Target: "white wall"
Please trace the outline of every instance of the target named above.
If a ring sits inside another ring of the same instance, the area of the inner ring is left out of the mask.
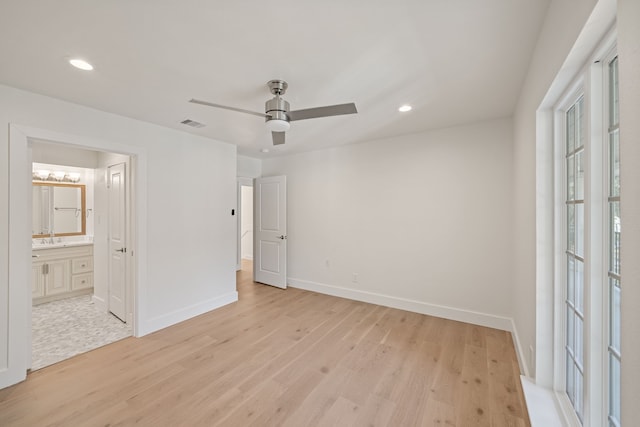
[[[260,177],[262,173],[262,161],[259,159],[243,156],[237,155],[237,176],[242,177],[253,178]]]
[[[0,132],[0,347],[9,350],[0,352],[0,387],[18,379],[15,369],[26,366],[25,317],[26,307],[13,300],[21,295],[27,296],[28,272],[29,244],[17,237],[16,230],[25,229],[25,239],[29,239],[27,222],[30,218],[27,199],[9,189],[15,185],[20,190],[26,190],[30,184],[27,144],[28,133],[53,133],[76,144],[80,141],[97,151],[134,152],[140,175],[136,179],[136,190],[140,192],[136,208],[142,216],[138,218],[138,243],[136,257],[140,260],[138,272],[138,312],[137,333],[144,334],[209,310],[237,299],[235,287],[235,236],[236,218],[231,215],[231,209],[236,207],[236,147],[231,145],[134,120],[0,85],[0,126],[7,130],[11,123],[18,125],[10,137],[21,150],[9,152],[8,132]],[[11,253],[12,261],[9,265],[9,245],[17,245],[23,253]],[[27,129],[25,136],[15,137],[20,129]],[[17,206],[9,206],[9,199],[21,201]],[[10,212],[14,223],[9,227]],[[9,157],[19,162],[10,164]],[[24,219],[18,214],[24,210]]]
[[[32,158],[33,162],[47,163],[92,169],[96,168],[98,164],[98,153],[94,151],[74,148],[58,144],[52,144],[46,141],[32,141],[32,149],[33,147]]]
[[[536,111],[566,58],[595,4],[594,0],[579,2],[568,0],[552,0],[543,25],[518,102],[514,116],[513,174],[513,205],[509,208],[513,211],[514,230],[513,239],[511,243],[514,255],[513,310],[515,324],[522,348],[536,347],[536,171]],[[528,356],[524,361],[531,376],[535,376],[535,364]]]
[[[503,119],[494,121],[272,159],[263,160],[263,176],[286,175],[288,183],[288,284],[411,309],[509,329],[512,267],[511,175],[511,120]],[[357,284],[353,280],[353,273],[357,273]]]
[[[621,257],[623,299],[622,304],[622,425],[627,426],[636,425],[640,416],[640,407],[637,400],[640,395],[640,285],[640,198],[640,116],[640,2],[636,0],[618,0],[618,33],[620,112],[621,187],[621,218],[623,230]]]

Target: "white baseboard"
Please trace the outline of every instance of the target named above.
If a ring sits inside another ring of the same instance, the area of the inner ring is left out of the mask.
[[[243,254],[242,259],[249,260],[253,260],[253,256],[251,255],[244,255]]]
[[[511,331],[518,360],[519,364],[521,368],[521,372],[527,377],[530,377],[530,373],[529,368],[527,361],[526,354],[523,349],[517,331],[515,323],[513,319],[511,319],[511,327],[510,331]],[[533,361],[530,362],[533,363]]]
[[[238,301],[238,291],[234,291],[215,298],[200,302],[196,304],[165,314],[147,320],[143,320],[139,332],[139,337],[173,325],[213,310],[234,302]]]
[[[330,285],[292,278],[288,278],[288,284],[293,287],[329,295],[365,302],[413,312],[484,326],[507,331],[512,331],[512,321],[510,318],[446,306],[434,304],[376,293]]]
[[[108,312],[106,311],[108,310],[106,301],[102,298],[99,297],[94,294],[91,298],[92,298],[92,301],[100,311]]]

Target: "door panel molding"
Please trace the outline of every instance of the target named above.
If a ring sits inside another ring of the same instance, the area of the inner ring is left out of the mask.
[[[254,184],[254,281],[286,289],[287,285],[287,255],[286,176],[272,176],[274,177],[256,178]]]

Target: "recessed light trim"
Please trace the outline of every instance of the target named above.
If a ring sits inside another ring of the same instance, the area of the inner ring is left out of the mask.
[[[270,150],[266,148],[263,148],[259,151],[262,153],[268,153]]]
[[[69,62],[71,65],[79,69],[86,71],[90,71],[94,69],[94,68],[91,64],[86,61],[81,59],[76,58],[74,59],[70,59]]]
[[[405,104],[398,108],[398,111],[401,112],[407,112],[412,110],[412,106],[407,104]]]

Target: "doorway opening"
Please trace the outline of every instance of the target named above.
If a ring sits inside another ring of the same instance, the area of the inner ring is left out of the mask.
[[[238,178],[237,185],[237,197],[238,203],[237,228],[238,232],[237,241],[237,261],[236,270],[238,271],[245,268],[249,264],[245,261],[253,261],[253,248],[254,234],[253,229],[254,225],[253,220],[253,180],[249,178]]]
[[[30,367],[33,371],[133,335],[134,303],[134,289],[133,260],[126,256],[131,253],[133,193],[131,189],[133,159],[127,155],[68,145],[62,143],[29,139],[32,163],[32,238],[31,315],[31,360]]]

